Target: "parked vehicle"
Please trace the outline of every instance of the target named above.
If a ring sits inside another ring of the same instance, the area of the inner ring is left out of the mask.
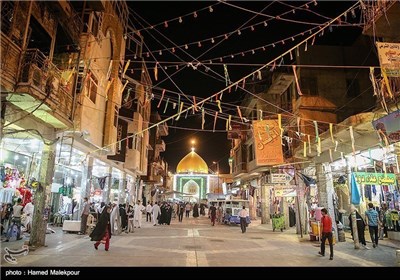
[[[244,205],[249,212],[249,201],[247,200],[213,200],[208,202],[210,206],[213,203],[215,203],[215,206],[218,207],[220,203],[223,209],[223,223],[228,225],[235,224],[239,225],[240,223],[239,213]],[[250,218],[249,216],[246,218],[247,224],[251,224]]]

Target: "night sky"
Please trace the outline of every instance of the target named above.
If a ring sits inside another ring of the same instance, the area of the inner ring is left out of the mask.
[[[178,112],[178,106],[173,110],[172,103],[178,103],[178,94],[186,105],[190,103],[185,96],[196,96],[197,101],[210,96],[226,87],[223,64],[227,65],[230,80],[234,82],[257,69],[304,39],[306,35],[295,37],[295,40],[286,40],[284,45],[280,42],[273,48],[270,44],[286,39],[306,31],[337,16],[356,2],[351,1],[335,2],[318,1],[316,6],[312,1],[231,1],[227,3],[200,1],[129,1],[131,25],[139,30],[144,39],[143,55],[153,81],[154,102],[152,108],[156,107],[160,100],[162,89],[167,90],[158,110],[163,119]],[[206,116],[205,129],[212,132],[201,131],[201,111],[194,115],[190,111],[188,115],[182,114],[179,120],[168,121],[169,129],[169,136],[163,138],[167,146],[162,156],[170,165],[170,171],[174,172],[178,163],[191,149],[190,139],[196,139],[196,152],[204,159],[211,169],[216,170],[213,161],[218,161],[221,173],[229,173],[228,161],[231,144],[225,131],[226,120],[217,120],[216,132],[212,133],[214,121],[214,116]],[[352,26],[335,26],[326,30],[325,35],[316,37],[315,44],[351,44],[361,32],[361,28]],[[244,92],[238,90],[237,92],[225,93],[222,101],[224,113],[236,115],[235,106],[240,104],[245,96]],[[215,102],[207,102],[205,107],[214,111],[218,109]],[[158,81],[155,80],[154,71],[155,60],[159,62],[158,73]],[[195,68],[187,64],[197,58],[202,63]],[[347,14],[347,20],[352,23],[358,23],[359,19]],[[308,8],[298,9],[293,14],[293,9],[308,3]],[[275,17],[287,12],[281,17],[296,22],[289,22]],[[170,98],[169,105],[164,114],[166,98]],[[291,64],[294,62],[287,59],[282,64]],[[224,34],[229,35],[227,40],[222,40]],[[267,45],[265,51],[260,48]],[[172,54],[172,46],[176,51]],[[213,44],[210,38],[215,38]],[[223,56],[223,62],[218,59]],[[255,14],[262,13],[270,16]],[[164,27],[166,20],[168,27]]]

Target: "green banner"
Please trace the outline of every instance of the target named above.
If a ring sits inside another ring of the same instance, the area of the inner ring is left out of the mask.
[[[357,172],[352,173],[355,175],[356,181],[358,184],[377,185],[396,185],[396,178],[395,174],[389,173],[377,173]]]

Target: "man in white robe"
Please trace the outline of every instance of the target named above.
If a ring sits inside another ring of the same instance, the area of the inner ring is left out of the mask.
[[[121,232],[120,221],[119,208],[116,203],[113,203],[113,207],[110,216],[110,221],[111,231],[113,235],[117,235]]]
[[[27,203],[23,209],[23,213],[26,215],[24,225],[26,232],[30,233],[32,226],[32,222],[34,211],[34,201],[32,200],[31,202]]]
[[[138,227],[139,228],[141,227],[142,219],[142,215],[145,211],[146,207],[142,205],[141,201],[139,200],[138,200],[134,208],[134,227]]]
[[[158,216],[162,214],[161,213],[160,207],[157,203],[156,201],[152,209],[153,221],[153,226],[156,226],[158,222]]]

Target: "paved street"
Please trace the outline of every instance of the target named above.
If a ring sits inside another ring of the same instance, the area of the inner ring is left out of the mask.
[[[65,233],[59,228],[54,228],[56,233],[46,235],[47,246],[30,252],[25,256],[16,256],[17,264],[10,264],[4,260],[5,247],[15,250],[21,249],[22,241],[6,243],[2,242],[2,255],[1,266],[6,267],[154,267],[315,267],[397,267],[396,256],[396,250],[400,249],[399,243],[385,240],[377,248],[368,250],[363,248],[356,250],[351,239],[346,238],[346,242],[339,242],[334,247],[334,259],[329,261],[329,245],[325,257],[318,256],[319,246],[318,242],[310,242],[308,236],[301,238],[291,230],[273,232],[270,225],[260,225],[260,221],[253,221],[246,233],[242,234],[239,226],[211,225],[206,217],[201,217],[196,219],[191,217],[179,224],[175,218],[170,225],[157,226],[144,222],[142,228],[137,228],[134,233],[123,233],[117,236],[112,236],[110,250],[106,252],[102,244],[96,252],[88,236],[82,236],[71,233]]]

